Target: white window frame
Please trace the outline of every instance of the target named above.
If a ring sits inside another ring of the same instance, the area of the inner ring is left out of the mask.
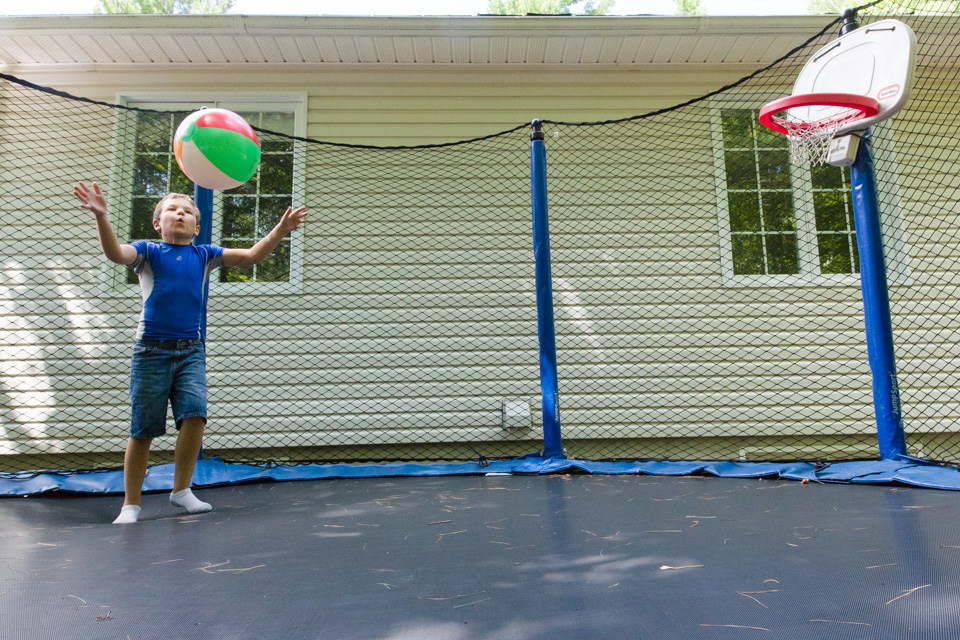
[[[743,101],[731,102],[720,99],[711,101],[710,122],[713,150],[715,186],[722,282],[725,287],[733,287],[834,286],[839,287],[860,286],[860,274],[824,274],[820,272],[815,214],[810,169],[791,165],[791,181],[794,192],[799,274],[735,274],[733,265],[732,234],[730,229],[725,161],[722,132],[721,111],[725,109],[744,110]],[[884,242],[888,279],[899,284],[910,284],[909,258],[905,237],[905,225],[899,192],[899,177],[893,141],[888,129],[882,123],[872,127],[874,160],[875,167],[892,178],[893,189],[881,197],[881,226]],[[758,106],[783,96],[772,93],[769,97],[758,97]]]
[[[204,106],[225,108],[235,111],[285,111],[294,113],[294,134],[298,139],[294,141],[292,203],[295,207],[305,202],[306,183],[306,143],[302,140],[306,134],[307,92],[124,92],[117,95],[116,104],[134,107],[167,111],[192,111]],[[122,127],[120,118],[129,117],[132,112],[121,110],[118,115],[110,184],[122,186],[108,193],[111,220],[119,237],[127,237],[129,211],[120,204],[129,203],[135,166],[135,127]],[[217,276],[210,277],[211,295],[289,295],[302,293],[304,254],[304,229],[290,233],[290,257],[289,280],[281,282],[220,282]],[[109,264],[105,266],[104,289],[109,292],[127,294],[139,286],[126,283],[126,267]],[[213,209],[212,242],[220,244],[222,240],[222,199],[215,195]]]

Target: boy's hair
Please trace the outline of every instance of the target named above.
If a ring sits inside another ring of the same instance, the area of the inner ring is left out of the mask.
[[[189,203],[198,222],[200,217],[199,210],[192,197],[184,194],[176,193],[169,193],[162,198],[161,198],[155,207],[153,214],[153,220],[158,220],[166,202],[172,199],[181,199],[186,201]]]

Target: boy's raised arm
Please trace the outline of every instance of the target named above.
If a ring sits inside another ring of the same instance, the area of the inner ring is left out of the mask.
[[[82,203],[79,207],[91,211],[96,219],[101,246],[106,257],[114,263],[125,265],[130,265],[136,260],[137,252],[133,246],[128,244],[122,244],[118,241],[107,216],[106,199],[99,186],[96,182],[92,182],[92,188],[88,188],[81,180],[73,189],[73,193]]]
[[[268,257],[274,250],[283,238],[290,232],[301,228],[307,216],[306,207],[302,206],[296,209],[289,207],[278,223],[267,235],[262,238],[252,247],[248,249],[224,249],[221,259],[223,267],[244,266],[258,264]]]

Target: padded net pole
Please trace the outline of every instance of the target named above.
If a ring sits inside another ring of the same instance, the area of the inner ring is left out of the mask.
[[[857,242],[860,259],[860,271],[868,355],[872,376],[873,393],[880,455],[884,459],[891,459],[906,454],[906,448],[896,370],[888,290],[878,203],[868,129],[858,149],[856,160],[850,168],[853,207]]]
[[[540,120],[534,120],[532,124],[531,141],[531,186],[536,298],[537,304],[538,332],[540,348],[540,373],[541,379],[544,443],[543,457],[563,458],[559,412],[556,343],[554,321],[546,179],[546,158],[544,138]]]
[[[200,215],[199,223],[200,231],[194,239],[194,244],[212,244],[213,210],[213,203],[214,195],[212,190],[204,188],[198,185],[194,185],[194,200],[198,208]],[[209,280],[204,285],[204,307],[200,322],[201,340],[206,344],[207,328],[207,302],[209,298]],[[204,457],[204,450],[201,445],[198,456],[201,461]]]
[[[194,244],[198,245],[212,243],[213,209],[213,191],[196,185],[194,187],[194,200],[199,210],[200,214],[199,224],[200,226],[200,232],[194,239]],[[203,315],[201,318],[201,338],[205,343],[206,339],[207,319],[207,306],[205,301]],[[209,282],[204,286],[204,298],[206,302],[209,298]]]

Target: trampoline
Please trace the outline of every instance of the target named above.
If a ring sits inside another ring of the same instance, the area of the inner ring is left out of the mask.
[[[302,184],[318,230],[292,241],[273,271],[222,273],[224,286],[259,285],[211,296],[210,385],[214,413],[193,485],[214,512],[187,516],[170,505],[171,464],[151,468],[139,524],[115,527],[126,440],[129,345],[120,328],[137,313],[128,273],[108,267],[50,215],[49,190],[83,158],[108,179],[129,240],[149,226],[146,200],[180,185],[167,146],[178,111],[102,103],[1,73],[4,100],[18,116],[4,138],[24,161],[0,194],[18,214],[8,274],[0,490],[0,635],[5,638],[511,640],[603,638],[954,639],[960,637],[960,535],[957,493],[922,488],[959,489],[960,440],[955,398],[960,373],[955,261],[959,235],[954,146],[955,99],[946,46],[958,31],[954,12],[921,16],[905,5],[901,14],[924,41],[912,111],[880,128],[859,149],[877,148],[876,181],[867,150],[847,169],[787,168],[787,143],[757,130],[755,111],[775,88],[792,85],[803,61],[835,39],[839,18],[773,63],[715,92],[641,116],[591,122],[537,121],[478,138],[408,147],[353,145],[293,137],[295,113],[251,114],[284,130],[257,129],[274,167],[244,196],[293,198]],[[894,211],[843,204],[874,180]],[[546,194],[548,142],[558,285],[553,295]],[[140,163],[155,185],[109,168]],[[214,229],[212,195],[204,195],[205,230]],[[78,121],[86,135],[63,135]],[[168,463],[173,444],[158,446]]]
[[[146,495],[140,525],[112,526],[119,498],[62,494],[0,501],[4,561],[0,573],[0,613],[6,638],[190,638],[487,639],[606,638],[955,638],[960,627],[960,534],[955,526],[959,516],[955,493],[904,487],[705,477],[599,476],[576,474],[372,478],[248,484],[197,490],[216,510],[199,516],[182,515],[169,505],[166,493]]]

